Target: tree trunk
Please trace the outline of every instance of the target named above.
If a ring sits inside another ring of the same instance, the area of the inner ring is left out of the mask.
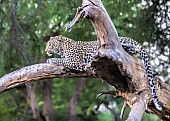
[[[100,77],[104,79],[110,84],[114,86],[121,92],[121,96],[123,96],[127,101],[131,108],[131,111],[127,120],[129,121],[134,120],[140,121],[142,118],[144,112],[147,108],[147,104],[151,99],[152,101],[151,93],[147,92],[151,92],[149,86],[146,74],[144,68],[140,65],[124,51],[118,39],[117,31],[116,30],[108,14],[101,1],[102,0],[81,0],[83,1],[81,7],[78,8],[75,16],[71,23],[67,26],[68,30],[72,28],[76,22],[77,23],[80,19],[81,18],[86,18],[90,19],[96,31],[99,45],[99,49],[97,54],[96,57],[96,62],[93,61],[91,65],[92,68],[95,68],[95,72],[97,75],[101,75]],[[119,71],[120,75],[124,76],[119,78],[119,76],[118,75],[114,77],[113,76],[117,71]],[[107,75],[102,75],[102,73],[105,73],[108,72]],[[153,112],[155,113],[159,112],[161,115],[160,111]],[[126,83],[123,86],[122,83]],[[116,64],[116,68],[115,66],[114,64]]]
[[[35,82],[34,84],[28,83],[26,85],[28,96],[27,94],[27,99],[31,107],[33,114],[33,118],[34,116],[35,120],[40,121],[44,121],[40,111],[39,108],[38,104],[37,103],[36,97],[35,86]]]
[[[77,83],[76,86],[75,90],[69,102],[69,108],[68,121],[76,121],[76,107],[80,97],[81,92],[83,88],[84,84],[86,80],[85,78],[80,78]]]
[[[67,28],[69,29],[83,17],[90,19],[97,33],[97,37],[100,45],[100,47],[94,61],[90,63],[86,71],[82,72],[75,72],[63,67],[50,64],[43,64],[45,63],[40,64],[32,65],[13,72],[4,76],[0,78],[0,92],[3,92],[15,87],[26,82],[38,80],[46,78],[52,78],[57,77],[61,78],[66,77],[64,78],[71,77],[94,77],[101,78],[111,85],[116,87],[117,91],[112,93],[116,96],[120,96],[124,98],[131,109],[131,111],[127,120],[130,121],[134,120],[136,121],[140,121],[145,110],[147,109],[159,117],[164,120],[170,120],[170,86],[161,81],[156,75],[155,79],[157,83],[156,86],[158,90],[158,96],[163,107],[163,111],[157,111],[153,103],[145,69],[142,63],[137,59],[129,55],[124,51],[119,42],[117,38],[117,34],[116,30],[109,17],[101,1],[102,0],[83,0],[82,6],[78,9],[74,19]]]
[[[53,113],[52,108],[52,80],[50,79],[47,79],[43,80],[43,89],[44,103],[44,109],[45,115],[44,113],[46,121],[53,121],[53,115],[52,111]]]

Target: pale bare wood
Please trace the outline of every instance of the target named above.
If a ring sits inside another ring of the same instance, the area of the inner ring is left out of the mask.
[[[79,73],[71,71],[70,71],[62,66],[58,66],[51,64],[42,63],[38,64],[32,65],[25,67],[24,67],[20,69],[5,75],[0,78],[0,93],[1,93],[8,90],[20,85],[27,82],[39,80],[48,78],[52,78],[56,77],[60,78],[75,77],[89,77],[90,75],[90,73],[84,72]]]

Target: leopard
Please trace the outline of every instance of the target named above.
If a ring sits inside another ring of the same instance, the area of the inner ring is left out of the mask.
[[[51,58],[47,59],[46,63],[54,64],[68,68],[73,70],[82,71],[86,70],[85,64],[86,65],[92,62],[98,48],[98,42],[96,41],[91,41],[87,42],[81,41],[75,41],[69,38],[68,38],[61,35],[60,36],[50,37],[50,40],[47,42],[45,50],[46,54],[49,56],[54,55],[52,54],[56,53],[62,57],[58,58]],[[131,55],[137,54],[138,52],[144,62],[144,65],[146,70],[147,76],[150,86],[153,101],[157,110],[161,111],[162,109],[162,107],[158,98],[155,84],[154,77],[153,69],[152,68],[149,60],[149,56],[148,54],[140,43],[131,38],[125,37],[118,37],[119,40],[122,46],[125,50],[127,52]]]
[[[47,43],[45,50],[45,51],[49,57],[50,56],[55,53],[56,53],[62,57],[60,58],[53,58],[47,59],[47,63],[52,63],[57,65],[61,65],[65,67],[73,70],[84,71],[85,69],[85,65],[86,65],[92,61],[98,47],[98,45],[95,41],[85,42],[79,41],[75,41],[71,39],[61,36],[56,36],[54,37],[50,37],[50,39]]]

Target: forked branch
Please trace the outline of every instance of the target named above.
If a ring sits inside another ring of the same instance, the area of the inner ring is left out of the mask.
[[[81,72],[67,69],[62,66],[57,66],[55,65],[42,63],[24,67],[0,78],[0,91],[1,93],[7,90],[15,87],[27,82],[32,81],[38,80],[46,78],[52,78],[56,77],[60,78],[79,77],[92,77],[101,78],[111,85],[116,87],[119,93],[119,96],[121,96],[126,100],[127,104],[131,107],[131,111],[127,120],[132,121],[130,120],[140,121],[144,112],[147,108],[153,113],[157,115],[164,120],[170,120],[170,87],[159,79],[160,78],[156,77],[157,82],[158,96],[163,107],[164,107],[162,112],[158,111],[154,106],[152,100],[148,83],[145,69],[143,65],[140,61],[133,57],[127,54],[121,46],[118,40],[118,36],[115,28],[101,1],[102,0],[83,0],[82,5],[77,11],[75,17],[71,23],[68,27],[69,30],[75,23],[79,21],[80,18],[88,18],[92,23],[97,33],[97,38],[100,46],[97,54],[95,58],[85,72]]]
[[[118,41],[118,37],[117,32],[108,14],[101,1],[102,0],[82,0],[82,6],[77,9],[77,12],[74,18],[71,23],[67,26],[67,29],[71,29],[74,25],[76,23],[82,18],[86,18],[90,20],[92,23],[96,31],[97,35],[97,39],[99,43],[99,48],[98,52],[96,56],[98,59],[97,61],[92,63],[91,67],[93,67],[96,69],[96,73],[99,75],[108,82],[108,83],[113,85],[119,90],[125,91],[128,95],[124,98],[126,99],[128,104],[131,104],[131,109],[132,109],[127,120],[141,120],[144,112],[147,108],[148,103],[151,98],[151,93],[147,93],[150,92],[148,81],[146,77],[145,70],[142,65],[142,64],[136,61],[125,52],[121,46],[120,42]],[[117,76],[113,76],[115,72],[110,72],[112,67],[116,68],[111,64],[112,62],[117,64],[118,67],[120,71],[120,75],[124,76],[121,80],[117,74]],[[110,76],[103,76],[101,72],[106,73]],[[125,83],[124,87],[120,86],[123,81]],[[103,57],[108,59],[103,61]],[[127,80],[120,81],[124,78]],[[157,111],[153,113],[155,113],[159,112],[160,115],[160,113],[161,112]],[[108,66],[108,65],[112,65],[113,66]],[[111,77],[116,77],[114,78],[110,79],[112,78]],[[129,99],[126,97],[130,97]],[[110,61],[107,60],[110,59]],[[117,79],[119,78],[120,80]]]

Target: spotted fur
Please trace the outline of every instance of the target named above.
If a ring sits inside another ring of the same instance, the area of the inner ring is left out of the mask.
[[[47,63],[53,63],[59,65],[61,65],[74,70],[83,71],[86,65],[92,61],[93,57],[95,54],[98,46],[95,41],[87,42],[75,41],[71,39],[65,37],[59,36],[55,36],[57,37],[51,37],[46,46],[46,50],[45,48],[46,53],[50,56],[54,53],[61,55],[61,58],[53,58],[47,59]]]
[[[85,65],[91,62],[92,61],[98,47],[98,45],[96,41],[86,42],[79,41],[75,41],[71,39],[61,36],[54,36],[56,37],[51,37],[49,41],[47,43],[45,51],[50,56],[54,53],[61,55],[61,58],[53,58],[47,59],[47,63],[51,63],[59,65],[64,66],[71,69],[80,71],[84,71],[85,69]],[[119,40],[122,46],[128,53],[132,54],[139,53],[142,58],[143,61],[146,69],[147,75],[152,93],[153,101],[157,109],[161,111],[163,109],[162,108],[158,99],[157,93],[156,92],[156,88],[154,83],[153,72],[151,65],[149,61],[149,57],[148,55],[141,45],[137,42],[130,38],[124,37],[119,37]]]

